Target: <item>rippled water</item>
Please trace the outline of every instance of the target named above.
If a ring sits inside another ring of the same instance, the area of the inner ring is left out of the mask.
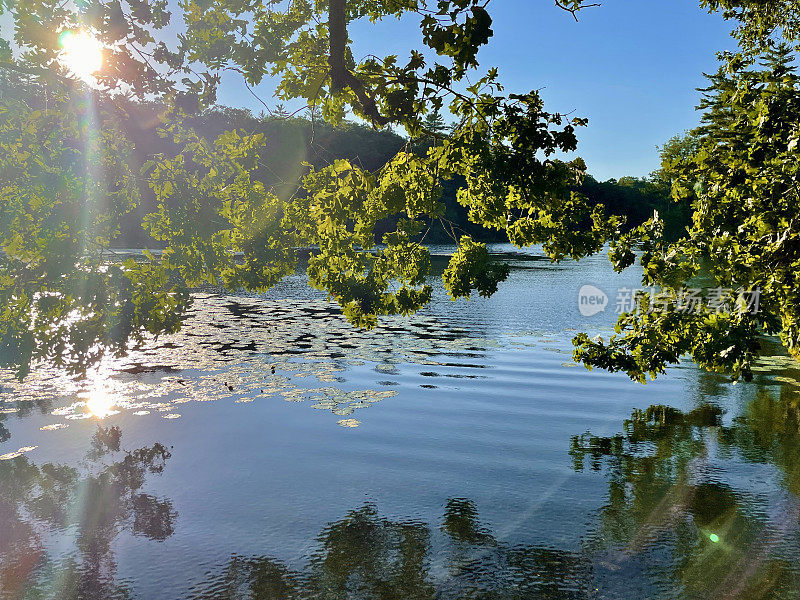
[[[603,255],[577,264],[552,265],[534,252],[518,255],[498,246],[513,273],[494,298],[452,303],[440,292],[423,315],[387,321],[371,333],[353,330],[330,303],[307,288],[300,276],[289,279],[263,297],[200,293],[183,331],[112,362],[82,383],[42,369],[21,384],[6,376],[0,381],[0,598],[203,598],[796,598],[800,593],[800,489],[799,372],[788,358],[767,357],[755,382],[736,386],[685,363],[644,388],[622,376],[588,371],[571,363],[571,339],[577,330],[609,336],[617,288],[638,286],[637,272],[613,275]],[[586,319],[577,310],[577,291],[589,282],[611,295],[609,311]]]

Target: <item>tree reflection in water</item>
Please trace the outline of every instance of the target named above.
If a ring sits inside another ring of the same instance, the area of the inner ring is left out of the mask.
[[[597,521],[574,551],[538,545],[509,545],[482,523],[474,503],[467,499],[449,499],[439,523],[386,518],[372,505],[362,506],[324,528],[317,537],[308,561],[295,568],[269,556],[234,556],[224,561],[202,581],[176,597],[198,600],[250,599],[254,600],[463,599],[500,600],[612,598],[800,598],[800,397],[786,385],[776,397],[773,387],[761,389],[732,420],[706,398],[721,396],[711,376],[702,376],[696,408],[686,412],[662,405],[634,411],[618,435],[603,437],[588,433],[572,438],[570,451],[575,470],[601,473],[609,489]],[[160,445],[128,452],[122,449],[119,428],[100,429],[95,435],[87,457],[90,474],[62,465],[35,466],[24,456],[0,463],[0,598],[95,599],[136,597],[134,590],[117,581],[113,542],[122,530],[156,541],[170,537],[177,517],[169,500],[159,499],[141,492],[147,478],[163,471],[170,452]],[[48,531],[68,530],[75,537],[75,551],[55,562],[45,551]],[[176,590],[190,584],[179,579]]]
[[[42,414],[48,414],[52,409],[52,401],[48,398],[43,398],[32,401],[12,402],[4,399],[0,395],[0,443],[3,443],[11,439],[11,433],[6,426],[4,422],[10,415],[3,411],[11,410],[15,416],[22,418],[28,416],[35,409]],[[1,385],[0,387],[0,394],[6,391]]]
[[[499,541],[480,524],[474,503],[465,499],[450,499],[447,504],[441,530],[444,534],[446,547],[433,549],[430,525],[415,521],[393,521],[380,516],[373,506],[366,505],[327,527],[318,538],[318,548],[312,556],[308,568],[302,571],[293,571],[279,561],[268,557],[233,557],[220,573],[194,589],[188,596],[194,600],[213,600],[248,598],[256,600],[300,599],[352,600],[361,598],[375,600],[452,598],[513,599],[574,599],[591,597],[591,567],[585,555],[541,547],[511,547]],[[446,556],[442,565],[433,559]]]
[[[601,438],[588,433],[572,438],[571,451],[576,470],[590,469],[604,472],[609,484],[608,502],[601,511],[601,530],[593,539],[593,553],[606,553],[606,564],[613,570],[636,564],[655,585],[680,590],[683,598],[797,598],[800,593],[800,529],[797,522],[800,515],[800,398],[785,385],[777,399],[762,387],[740,415],[727,424],[721,407],[705,403],[686,413],[663,405],[635,411],[624,423],[624,434]],[[776,471],[763,465],[778,467],[780,480],[788,493],[777,491],[771,483]]]
[[[171,453],[161,444],[130,451],[120,450],[121,432],[117,427],[97,428],[88,456],[90,474],[83,474],[74,468],[50,463],[38,467],[23,456],[0,463],[0,563],[0,598],[97,599],[132,597],[128,589],[115,581],[116,563],[111,544],[123,529],[153,540],[164,540],[172,534],[176,514],[169,500],[159,499],[141,492],[148,474],[161,474]],[[54,562],[48,557],[45,547],[48,532],[74,530],[75,548],[67,557]]]

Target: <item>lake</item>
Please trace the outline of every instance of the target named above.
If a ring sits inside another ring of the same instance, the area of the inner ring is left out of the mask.
[[[571,338],[579,331],[609,337],[619,289],[639,287],[637,271],[615,275],[604,255],[554,266],[539,253],[495,245],[492,250],[513,269],[494,298],[451,302],[434,276],[434,302],[416,317],[385,320],[371,333],[352,329],[332,304],[306,286],[302,275],[291,277],[263,296],[199,292],[182,333],[154,341],[124,358],[109,360],[85,382],[42,368],[20,384],[5,374],[0,383],[0,598],[266,599],[797,598],[800,593],[800,369],[780,352],[764,357],[754,382],[735,385],[686,362],[644,387],[622,375],[591,371],[573,364]],[[578,309],[578,290],[589,283],[609,295],[607,310],[586,318]],[[434,248],[436,272],[442,273],[447,248]]]

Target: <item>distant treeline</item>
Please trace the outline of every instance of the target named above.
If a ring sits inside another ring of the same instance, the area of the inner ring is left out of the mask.
[[[627,217],[626,227],[631,228],[649,220],[656,211],[664,222],[665,234],[668,239],[675,240],[683,236],[691,221],[691,206],[689,202],[675,202],[670,195],[671,184],[660,177],[660,170],[645,178],[623,177],[618,180],[612,179],[601,183],[590,175],[586,177],[584,182],[578,190],[585,195],[595,204],[603,204],[610,214],[623,215]]]
[[[302,163],[308,163],[317,168],[325,167],[338,159],[345,159],[369,171],[376,171],[402,149],[425,153],[426,144],[409,144],[408,140],[388,129],[379,130],[349,121],[335,128],[318,117],[288,115],[281,109],[270,115],[255,116],[249,110],[225,107],[216,107],[191,120],[192,127],[203,137],[211,139],[231,129],[264,134],[266,147],[254,178],[279,195],[289,196],[297,192],[299,180],[307,169]],[[456,178],[442,183],[446,211],[442,221],[435,220],[423,234],[425,243],[451,243],[466,233],[482,241],[508,241],[503,234],[469,222],[466,209],[457,202],[456,195],[464,180]],[[157,135],[158,107],[137,105],[131,109],[130,125],[126,127],[138,151],[150,154],[158,152],[174,153],[176,148],[168,140]],[[131,219],[131,227],[123,231],[118,241],[120,247],[153,247],[158,245],[139,225],[143,217],[155,209],[155,198],[149,190],[143,190],[141,205]],[[384,228],[379,222],[375,229],[379,240],[385,232],[392,230],[394,224],[386,223]],[[437,123],[429,123],[434,129]]]
[[[376,171],[403,148],[425,153],[427,144],[409,144],[407,139],[389,130],[376,130],[353,122],[334,127],[306,112],[301,116],[290,115],[280,106],[272,114],[256,116],[249,110],[218,106],[191,119],[191,124],[200,136],[211,139],[231,129],[264,134],[267,144],[254,178],[279,195],[288,196],[297,192],[299,180],[305,171],[304,162],[320,169],[337,159],[346,159],[367,170]],[[672,237],[680,236],[691,218],[688,206],[675,204],[669,197],[669,184],[655,174],[648,178],[625,177],[600,183],[589,175],[577,190],[594,202],[605,205],[609,213],[627,216],[627,227],[635,226],[650,218],[655,209],[665,221],[668,234]],[[153,154],[175,155],[177,148],[170,139],[159,134],[163,109],[160,105],[110,100],[98,96],[91,100],[97,104],[98,113],[122,126],[136,149],[131,159],[139,169]],[[468,222],[466,209],[457,203],[456,194],[463,182],[456,178],[443,183],[443,201],[446,207],[445,219],[433,222],[424,235],[426,243],[448,243],[466,233],[480,241],[508,241],[503,234]],[[114,244],[119,247],[158,247],[160,243],[150,238],[141,226],[143,217],[156,209],[155,197],[143,182],[141,203],[133,213]],[[0,80],[0,96],[29,96],[31,105],[43,107],[47,100],[17,86],[11,89]],[[442,117],[430,116],[427,127],[446,137],[447,127]]]
[[[264,133],[267,143],[262,163],[254,177],[281,194],[294,194],[303,171],[302,162],[308,162],[319,169],[337,159],[346,159],[370,171],[377,170],[408,144],[406,139],[389,130],[377,130],[355,123],[334,127],[319,119],[311,119],[306,116],[288,116],[280,109],[277,114],[256,116],[244,109],[218,107],[194,119],[193,126],[203,136],[212,138],[227,130],[236,128],[252,133]],[[647,178],[624,177],[620,179],[599,182],[589,175],[577,190],[587,196],[592,202],[605,205],[609,213],[627,216],[627,228],[639,225],[658,211],[665,224],[668,235],[674,239],[683,233],[690,220],[690,211],[687,204],[677,204],[670,199],[668,182],[663,182],[655,175]],[[463,181],[456,179],[444,182],[442,200],[447,207],[444,222],[435,221],[425,235],[425,241],[431,243],[446,243],[465,233],[484,241],[507,241],[503,233],[489,230],[469,222],[466,208],[457,203],[456,194]],[[155,126],[147,126],[157,120],[157,111],[151,106],[152,114],[140,115],[137,121],[146,125],[136,129],[134,137],[137,148],[154,149],[170,143],[157,135]],[[129,246],[150,245],[154,244],[138,226],[139,218],[132,220],[132,227],[123,233],[120,243]],[[146,193],[137,217],[142,217],[154,208],[152,194]],[[423,145],[410,145],[411,150],[422,152],[427,148]]]
[[[239,129],[251,134],[260,133],[265,136],[266,145],[253,177],[280,196],[288,197],[297,192],[299,180],[306,171],[305,162],[320,169],[337,159],[347,159],[367,170],[376,171],[406,145],[406,140],[390,131],[376,131],[361,125],[349,123],[335,128],[321,120],[282,114],[256,117],[248,110],[223,107],[217,107],[189,120],[190,124],[203,138],[213,139],[225,131]],[[158,108],[138,106],[131,115],[132,124],[126,128],[138,151],[150,154],[160,152],[174,154],[176,149],[169,140],[158,136]],[[131,227],[122,232],[118,242],[120,246],[130,247],[153,246],[157,245],[139,226],[143,217],[155,209],[155,198],[149,190],[145,190],[137,213],[131,217]]]

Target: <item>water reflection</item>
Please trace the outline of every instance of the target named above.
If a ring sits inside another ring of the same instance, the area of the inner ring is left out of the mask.
[[[800,593],[800,565],[792,558],[800,555],[800,500],[800,397],[786,385],[776,394],[769,388],[760,388],[740,415],[727,422],[722,408],[706,402],[687,412],[659,405],[636,411],[624,422],[623,433],[611,436],[596,436],[589,433],[573,437],[570,452],[576,469],[603,472],[608,482],[608,502],[600,512],[601,523],[599,533],[592,537],[592,550],[601,554],[610,569],[642,568],[650,581],[666,590],[680,590],[681,597],[736,598],[796,598]],[[785,491],[773,489],[776,471]]]
[[[538,546],[510,546],[498,540],[480,520],[475,506],[469,499],[452,499],[447,502],[441,526],[437,528],[420,521],[393,520],[382,516],[373,505],[365,505],[326,527],[316,540],[316,548],[304,570],[293,570],[280,561],[266,556],[254,557],[234,556],[205,582],[194,587],[187,596],[194,600],[248,598],[253,600],[338,599],[483,599],[573,599],[591,597],[591,565],[586,555]]]
[[[0,443],[6,442],[11,438],[11,434],[9,430],[5,426],[4,422],[7,417],[7,414],[0,414]]]
[[[279,299],[201,295],[183,333],[149,343],[86,383],[65,381],[43,370],[22,384],[0,380],[0,436],[14,434],[0,454],[34,443],[41,446],[0,464],[0,598],[291,598],[527,598],[798,598],[798,412],[793,399],[800,387],[800,373],[779,357],[766,358],[756,371],[760,395],[685,365],[647,389],[601,373],[588,374],[568,361],[570,330],[568,296],[588,279],[583,270],[553,283],[545,269],[538,286],[521,277],[504,303],[437,304],[436,313],[391,322],[371,333],[352,330],[329,304],[315,299]],[[99,415],[119,410],[101,425],[123,424],[127,435],[155,436],[181,449],[171,461],[163,445],[126,452],[120,429],[99,429],[77,467],[29,462],[39,456],[70,456]],[[168,461],[168,500],[145,493]],[[632,406],[652,403],[696,408],[681,411],[661,405],[637,413],[620,429],[619,422]],[[595,432],[572,439],[572,458],[567,454],[571,436],[588,428]],[[528,319],[523,308],[535,304],[537,313]]]
[[[84,469],[49,463],[37,466],[24,456],[0,462],[0,563],[0,596],[3,600],[20,598],[99,599],[132,597],[131,591],[116,580],[117,565],[112,547],[113,542],[123,530],[158,542],[172,536],[176,514],[169,499],[159,499],[141,491],[148,477],[162,473],[171,453],[161,444],[129,451],[121,448],[121,430],[117,427],[99,428],[93,436]],[[73,547],[58,556],[51,556],[47,549],[52,536],[56,534],[67,538]]]
[[[99,419],[103,419],[117,413],[114,409],[116,401],[113,397],[109,395],[104,387],[97,383],[86,401],[86,408],[90,411],[91,415]]]
[[[29,400],[10,402],[0,402],[0,434],[0,443],[10,440],[12,436],[10,431],[7,427],[5,421],[11,416],[15,416],[19,418],[23,418],[29,415],[35,410],[42,414],[48,414],[52,409],[52,398],[44,397],[33,400]]]

